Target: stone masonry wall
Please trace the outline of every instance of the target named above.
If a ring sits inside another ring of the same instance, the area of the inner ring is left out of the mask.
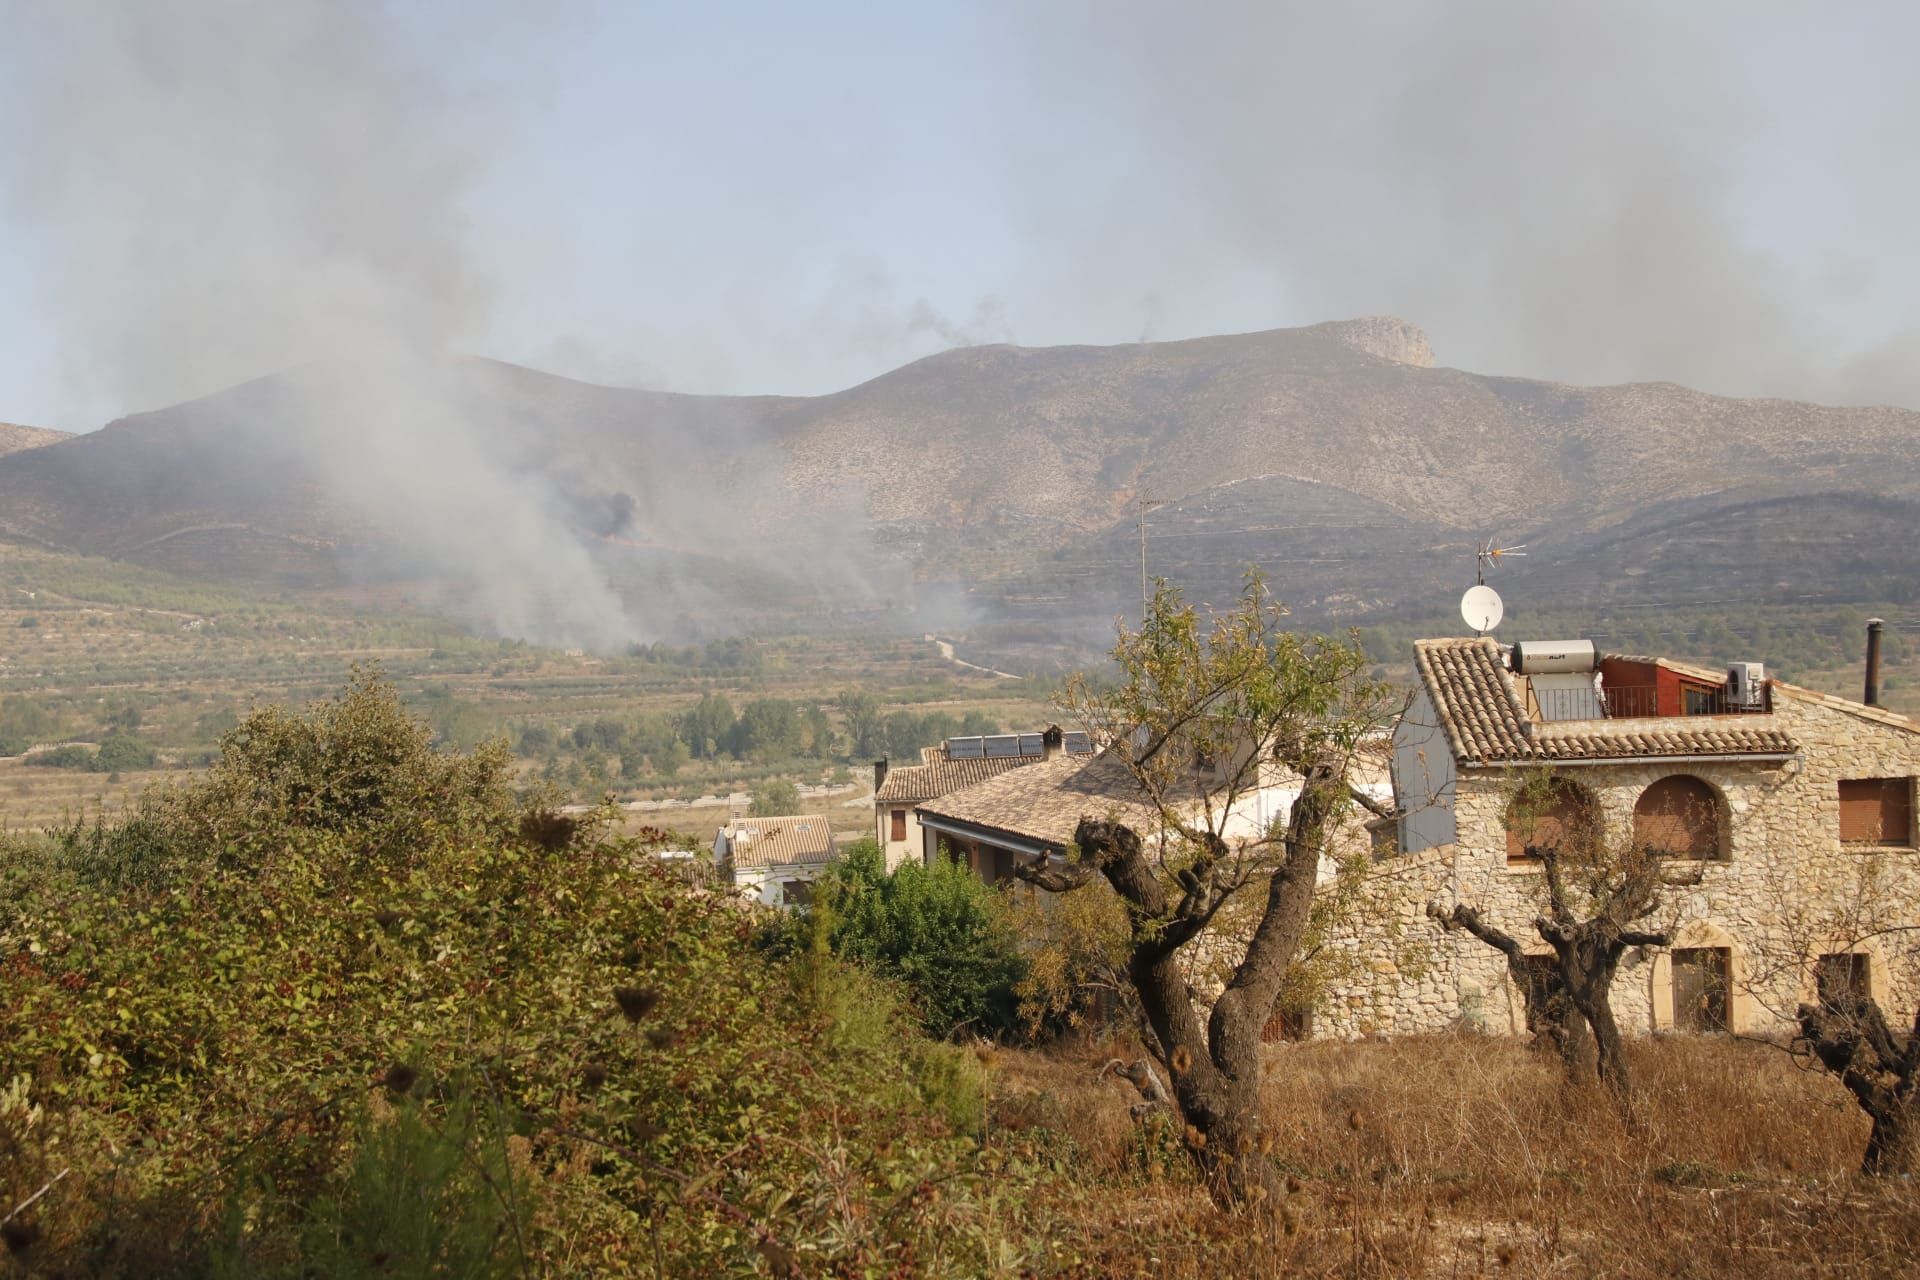
[[[1779,690],[1772,717],[1800,743],[1800,755],[1782,765],[1731,762],[1627,763],[1565,768],[1564,774],[1593,793],[1610,833],[1630,833],[1634,804],[1646,786],[1669,774],[1688,773],[1714,786],[1721,799],[1725,861],[1673,863],[1676,873],[1698,871],[1699,884],[1666,890],[1652,924],[1676,929],[1676,945],[1727,947],[1734,967],[1729,1017],[1736,1032],[1781,1032],[1799,1002],[1810,997],[1804,966],[1791,963],[1797,941],[1815,954],[1837,947],[1816,937],[1823,923],[1856,912],[1863,898],[1881,921],[1920,925],[1920,854],[1911,847],[1842,847],[1838,837],[1840,779],[1920,775],[1920,732],[1843,710],[1835,700]],[[1336,942],[1358,958],[1356,979],[1322,995],[1317,1026],[1325,1034],[1410,1033],[1463,1025],[1500,1033],[1524,1031],[1524,1007],[1507,976],[1504,957],[1464,932],[1446,933],[1425,916],[1427,901],[1468,903],[1540,954],[1549,950],[1530,925],[1545,899],[1539,869],[1506,864],[1505,812],[1517,779],[1503,770],[1463,770],[1456,791],[1457,844],[1381,864],[1379,902]],[[1623,1030],[1642,1033],[1672,1026],[1671,963],[1664,949],[1630,952],[1615,983],[1614,1008]],[[1891,1015],[1910,1020],[1919,985],[1912,953],[1891,941],[1867,942],[1876,994]]]

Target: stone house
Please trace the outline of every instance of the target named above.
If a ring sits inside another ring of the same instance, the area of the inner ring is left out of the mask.
[[[1085,759],[1094,751],[1087,733],[1060,731],[1056,725],[1043,732],[950,738],[935,747],[923,748],[920,764],[892,767],[886,759],[875,763],[875,838],[882,849],[889,872],[910,858],[923,858],[926,838],[920,826],[919,809],[923,804],[974,786],[1011,771],[1048,760],[1049,746],[1059,746],[1065,755]]]
[[[1484,638],[1419,641],[1415,649],[1419,685],[1394,732],[1395,851],[1379,863],[1381,877],[1394,881],[1394,920],[1358,922],[1342,941],[1366,979],[1321,995],[1320,1027],[1340,1034],[1428,1031],[1462,1023],[1503,1031],[1524,1031],[1524,1005],[1499,954],[1465,933],[1445,933],[1425,918],[1428,902],[1468,904],[1544,957],[1551,951],[1530,926],[1543,901],[1540,866],[1525,847],[1577,822],[1661,853],[1683,885],[1666,889],[1654,925],[1675,930],[1673,946],[1630,953],[1615,982],[1614,1009],[1624,1031],[1778,1032],[1821,972],[1874,995],[1891,1016],[1910,1020],[1916,993],[1908,967],[1885,939],[1823,941],[1806,924],[1846,914],[1860,902],[1863,872],[1871,866],[1876,910],[1887,920],[1920,925],[1920,852],[1916,852],[1915,779],[1920,773],[1920,721],[1770,679],[1747,663],[1721,673],[1663,659],[1597,653],[1585,642],[1504,647]],[[1520,778],[1551,777],[1549,811],[1517,814],[1513,800]]]
[[[1014,880],[1014,865],[1039,857],[1064,858],[1082,817],[1124,822],[1152,842],[1166,833],[1161,813],[1126,765],[1111,751],[1082,756],[1061,752],[1033,765],[920,804],[918,817],[923,843],[920,855],[929,864],[942,855],[964,862],[991,884]],[[1251,779],[1213,820],[1229,842],[1249,840],[1285,823],[1301,788],[1299,776],[1277,762],[1258,765]],[[1228,761],[1198,765],[1184,784],[1189,798],[1179,802],[1189,821],[1202,825],[1201,811],[1207,804],[1222,805],[1226,780],[1233,771]],[[1384,770],[1372,767],[1370,758],[1356,762],[1356,782],[1379,801],[1389,796]],[[1358,838],[1358,831],[1342,833],[1342,838]]]
[[[816,814],[769,817],[737,818],[718,830],[712,848],[720,874],[741,895],[771,906],[793,906],[807,902],[812,882],[837,854],[836,842],[827,819]]]

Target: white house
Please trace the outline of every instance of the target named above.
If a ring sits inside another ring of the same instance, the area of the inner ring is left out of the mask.
[[[920,805],[1047,759],[1050,744],[1083,759],[1091,755],[1094,746],[1084,732],[1062,732],[1056,725],[1042,732],[949,738],[936,747],[923,748],[919,765],[892,767],[886,759],[875,763],[875,834],[890,871],[909,858],[922,858],[925,842],[918,815]]]
[[[790,906],[806,902],[812,882],[834,857],[838,848],[826,817],[815,815],[783,816],[736,819],[718,830],[713,845],[714,858],[737,892],[769,905]]]

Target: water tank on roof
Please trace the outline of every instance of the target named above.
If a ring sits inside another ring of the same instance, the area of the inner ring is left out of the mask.
[[[1561,641],[1518,641],[1512,646],[1511,665],[1516,674],[1540,674],[1590,672],[1598,668],[1598,655],[1593,642],[1586,640],[1565,640]]]

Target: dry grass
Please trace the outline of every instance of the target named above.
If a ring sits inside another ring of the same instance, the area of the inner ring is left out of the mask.
[[[1066,1231],[1056,1234],[1055,1261],[1068,1274],[1166,1277],[1231,1275],[1692,1277],[1913,1275],[1920,1246],[1920,1188],[1854,1177],[1867,1132],[1864,1119],[1829,1078],[1804,1072],[1778,1050],[1716,1039],[1642,1042],[1633,1053],[1642,1098],[1634,1127],[1622,1126],[1600,1097],[1566,1094],[1552,1065],[1513,1040],[1444,1036],[1385,1043],[1288,1045],[1273,1051],[1267,1105],[1274,1152],[1294,1190],[1279,1213],[1222,1215],[1195,1189],[1171,1136],[1147,1136],[1128,1118],[1129,1091],[1094,1074],[1105,1051],[1002,1054],[995,1074],[999,1141],[1060,1169]]]

